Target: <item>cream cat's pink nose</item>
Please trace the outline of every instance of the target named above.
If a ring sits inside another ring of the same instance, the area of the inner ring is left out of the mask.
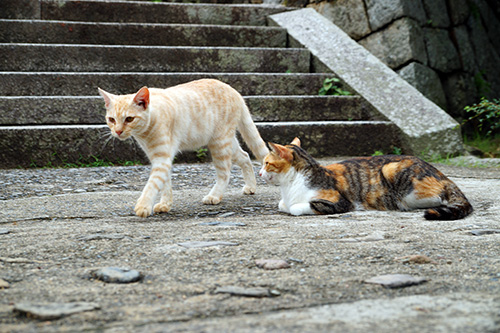
[[[118,130],[114,132],[119,136],[124,132],[120,130]]]

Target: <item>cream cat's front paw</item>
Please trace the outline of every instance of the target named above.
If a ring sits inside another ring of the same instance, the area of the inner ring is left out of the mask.
[[[211,205],[215,205],[220,203],[221,201],[221,197],[217,197],[209,195],[205,196],[202,201],[204,203],[202,204]]]
[[[256,190],[256,187],[247,185],[245,185],[243,189],[243,194],[247,195],[251,195],[255,194]]]
[[[137,204],[134,209],[137,216],[145,218],[151,215],[152,214],[152,210],[151,207],[146,206],[138,204]]]
[[[165,203],[160,203],[162,202],[155,204],[153,211],[156,213],[166,213],[170,211],[171,209],[171,204]]]

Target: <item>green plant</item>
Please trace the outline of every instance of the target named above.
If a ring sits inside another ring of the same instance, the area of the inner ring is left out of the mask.
[[[474,82],[478,92],[483,96],[488,95],[491,90],[491,85],[484,77],[485,72],[486,71],[482,70],[475,74],[474,78]]]
[[[398,147],[392,146],[392,151],[388,154],[393,155],[402,155],[402,149]],[[371,155],[374,156],[379,156],[387,154],[382,150],[377,150]]]
[[[352,95],[351,92],[342,89],[341,86],[340,79],[336,78],[326,78],[323,83],[323,86],[319,89],[318,94],[321,95]]]
[[[496,130],[500,129],[500,102],[497,98],[490,101],[484,97],[482,97],[480,102],[471,106],[466,106],[464,109],[467,113],[472,115],[463,121],[462,126],[468,123],[472,123],[476,130],[476,132],[489,138]]]
[[[197,158],[200,162],[204,162],[206,160],[207,156],[208,149],[205,148],[201,148],[196,151],[196,156]]]

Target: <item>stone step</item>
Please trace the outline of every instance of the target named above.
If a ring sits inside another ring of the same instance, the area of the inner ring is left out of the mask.
[[[48,73],[40,72],[0,72],[0,96],[95,96],[98,87],[115,94],[135,93],[143,86],[164,88],[202,78],[215,78],[227,83],[233,87],[243,95],[249,96],[254,95],[317,95],[325,79],[334,76],[333,74],[321,73],[288,74],[278,73],[164,73],[125,72],[121,73],[84,73],[52,72]]]
[[[248,25],[259,26],[266,25],[266,16],[285,11],[286,7],[281,6],[259,5],[228,5],[206,4],[160,3],[151,2],[135,3],[119,1],[66,1],[62,3],[54,1],[41,0],[40,5],[41,19],[50,20],[84,21],[91,22],[117,22],[140,23],[173,23],[223,25]]]
[[[0,19],[0,43],[36,43],[89,44],[132,45],[186,46],[219,46],[242,47],[286,47],[287,39],[286,30],[278,27],[240,26],[214,25],[151,24],[147,23],[106,23],[63,21],[33,20],[20,20]]]
[[[245,99],[255,121],[265,122],[306,121],[361,120],[386,120],[379,116],[358,96],[247,96]],[[104,117],[105,112],[102,98],[98,96],[50,96],[30,97],[0,97],[0,125],[36,125],[105,124]]]
[[[291,72],[296,73],[310,71],[310,54],[308,50],[302,49],[280,48],[244,48],[222,47],[174,47],[150,46],[96,45],[60,44],[38,44],[0,43],[0,52],[7,61],[0,62],[0,71],[33,71],[110,72],[125,71],[136,72],[273,72],[282,73]]]
[[[68,163],[91,160],[93,156],[113,162],[136,161],[147,162],[143,152],[133,140],[120,141],[109,137],[109,130],[106,125],[57,125],[52,126],[0,126],[0,159],[2,168],[57,166],[62,166]],[[300,137],[304,148],[308,150],[314,157],[329,156],[340,156],[369,155],[380,149],[399,145],[399,141],[397,128],[389,122],[383,121],[327,121],[321,122],[274,122],[256,123],[260,133],[265,141],[288,143],[296,136]],[[183,155],[179,155],[177,161],[183,161]]]

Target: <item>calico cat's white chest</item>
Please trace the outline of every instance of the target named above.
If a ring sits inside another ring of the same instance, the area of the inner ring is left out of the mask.
[[[295,173],[294,177],[290,177],[290,179],[285,179],[289,177],[286,177],[281,181],[280,186],[282,198],[282,203],[288,208],[287,211],[290,212],[290,208],[295,205],[300,204],[305,204],[309,205],[309,203],[314,196],[316,196],[316,190],[310,189],[307,185],[307,180],[305,176],[299,173]]]

